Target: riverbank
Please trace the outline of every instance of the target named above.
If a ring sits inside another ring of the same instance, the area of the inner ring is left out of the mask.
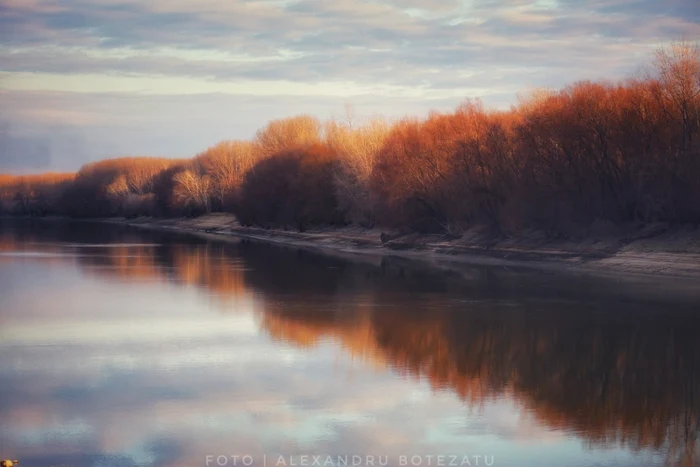
[[[661,224],[623,233],[592,235],[580,240],[551,240],[535,233],[523,236],[493,240],[478,230],[470,231],[457,239],[439,235],[406,234],[401,235],[376,229],[348,228],[315,229],[303,232],[261,229],[241,226],[233,216],[228,214],[211,214],[195,218],[158,219],[154,218],[110,219],[105,221],[140,227],[195,233],[222,238],[234,237],[307,248],[320,249],[344,253],[400,256],[436,262],[445,261],[509,267],[527,267],[590,272],[595,274],[628,275],[700,280],[700,228],[671,228]]]

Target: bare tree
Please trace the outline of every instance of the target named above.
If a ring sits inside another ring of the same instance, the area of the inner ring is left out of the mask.
[[[109,195],[116,198],[125,196],[129,194],[130,188],[125,175],[121,174],[111,183],[107,186],[106,190]]]
[[[205,175],[200,175],[191,169],[187,169],[180,172],[174,176],[174,181],[176,182],[175,193],[176,198],[187,205],[193,205],[202,208],[207,213],[211,211],[210,196],[210,178]]]
[[[222,208],[226,205],[227,197],[235,195],[242,183],[246,174],[255,164],[256,159],[252,143],[245,141],[223,141],[207,150],[198,157],[200,163],[204,171],[211,176],[211,187],[219,201]]]
[[[351,122],[341,123],[334,121],[327,122],[324,129],[327,145],[338,155],[339,167],[335,174],[335,183],[341,209],[346,211],[351,221],[370,226],[374,222],[372,204],[372,191],[370,181],[370,177],[375,166],[377,156],[381,150],[390,131],[390,127],[386,121],[378,119],[374,119],[364,125],[357,127],[353,127]]]
[[[678,116],[681,122],[681,148],[685,153],[692,148],[694,134],[698,132],[698,114],[700,106],[700,48],[697,43],[682,40],[675,42],[668,46],[659,48],[656,52],[654,64],[659,80],[658,96],[669,113]]]
[[[291,150],[310,146],[320,141],[320,137],[321,123],[315,118],[308,115],[303,115],[294,117],[272,121],[264,128],[257,132],[254,141],[256,149],[260,158],[268,157],[286,150]]]

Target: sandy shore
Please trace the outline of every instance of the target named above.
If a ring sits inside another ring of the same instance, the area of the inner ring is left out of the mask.
[[[471,264],[538,268],[576,271],[615,276],[638,276],[648,278],[673,278],[700,281],[700,228],[672,229],[662,225],[650,226],[625,236],[592,236],[581,241],[549,240],[533,235],[487,242],[478,232],[468,232],[460,238],[449,238],[439,235],[424,235],[412,234],[391,236],[382,240],[382,231],[378,229],[347,228],[310,230],[305,232],[260,229],[240,226],[233,215],[225,214],[211,214],[196,218],[156,219],[152,218],[122,219],[109,219],[108,221],[136,226],[202,234],[222,238],[233,236],[242,238],[307,248],[316,248],[343,253],[399,256],[433,262],[461,262]]]

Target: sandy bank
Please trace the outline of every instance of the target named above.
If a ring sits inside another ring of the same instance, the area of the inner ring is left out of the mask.
[[[215,236],[230,236],[308,248],[318,248],[356,254],[379,254],[414,258],[434,262],[445,261],[487,265],[518,266],[591,272],[596,274],[631,275],[700,280],[700,228],[673,229],[662,225],[650,226],[622,236],[593,236],[579,241],[563,240],[550,240],[534,234],[517,238],[509,238],[496,241],[488,240],[477,232],[468,232],[460,238],[449,238],[444,236],[411,234],[391,236],[382,240],[382,231],[378,229],[347,228],[310,230],[305,232],[270,230],[240,226],[234,216],[226,214],[212,214],[196,218],[158,219],[150,218],[124,219],[112,219],[108,221],[136,226],[197,233]]]

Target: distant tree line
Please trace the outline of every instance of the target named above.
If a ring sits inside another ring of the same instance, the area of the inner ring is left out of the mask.
[[[473,226],[485,226],[502,235],[532,229],[566,236],[602,221],[616,225],[653,222],[700,223],[700,50],[697,44],[681,41],[658,50],[652,67],[641,77],[619,82],[580,82],[560,90],[539,90],[523,98],[508,110],[486,110],[479,102],[467,101],[451,113],[434,113],[425,119],[407,118],[391,123],[377,119],[357,125],[352,120],[323,122],[306,115],[271,122],[250,141],[223,141],[189,160],[142,158],[111,159],[86,165],[75,174],[49,174],[22,177],[0,176],[0,201],[5,212],[27,215],[60,214],[74,216],[170,216],[197,215],[214,211],[234,212],[244,225],[303,230],[314,226],[337,225],[379,226],[409,231],[459,233]]]

